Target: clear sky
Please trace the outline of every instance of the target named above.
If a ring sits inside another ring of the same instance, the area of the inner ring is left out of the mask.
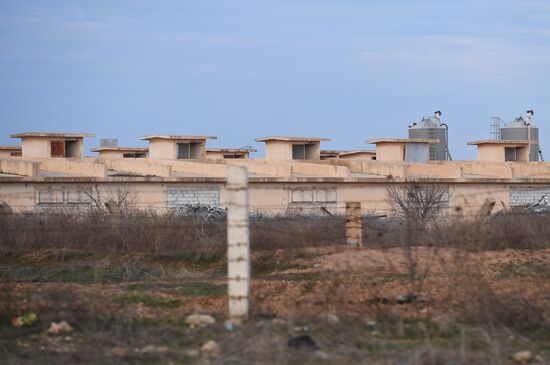
[[[441,109],[450,129],[450,147],[455,159],[475,159],[475,148],[464,144],[469,140],[489,138],[489,117],[498,115],[507,122],[533,108],[543,150],[550,157],[550,0],[437,0],[430,1],[394,0],[377,1],[355,0],[173,0],[65,0],[0,0],[0,144],[18,144],[8,134],[27,131],[66,131],[95,133],[98,137],[87,142],[87,148],[99,145],[99,138],[118,138],[120,145],[141,146],[146,144],[136,138],[149,133],[217,135],[219,140],[208,142],[213,147],[261,146],[253,138],[269,135],[321,136],[333,139],[324,148],[352,149],[371,148],[363,140],[376,137],[406,137],[408,124]]]

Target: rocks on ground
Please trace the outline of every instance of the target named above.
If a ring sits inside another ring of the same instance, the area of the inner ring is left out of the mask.
[[[211,316],[210,315],[198,314],[191,314],[193,315],[190,315],[185,319],[185,323],[191,326],[203,326],[215,323],[215,319]]]
[[[144,347],[140,350],[140,353],[144,355],[153,355],[166,353],[169,349],[165,346],[161,346],[153,345],[152,344]]]
[[[73,331],[73,329],[71,325],[67,322],[63,320],[57,323],[53,322],[51,323],[49,329],[46,331],[50,334],[54,334],[69,333]]]
[[[119,346],[116,346],[111,349],[111,355],[118,357],[123,357],[127,355],[128,351],[123,347]]]
[[[218,356],[221,352],[221,348],[215,341],[211,340],[207,342],[201,347],[201,349],[202,353],[208,356]]]
[[[518,351],[520,352],[516,352],[513,356],[513,358],[516,363],[522,364],[526,364],[530,361],[532,357],[532,353],[529,351]]]
[[[319,348],[313,339],[308,335],[299,335],[301,336],[297,336],[289,338],[288,343],[288,347],[294,348],[297,349],[301,349],[318,350]]]

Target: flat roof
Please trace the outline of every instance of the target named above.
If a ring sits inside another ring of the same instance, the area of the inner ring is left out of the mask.
[[[499,145],[512,144],[527,145],[530,143],[538,143],[538,141],[534,140],[528,141],[530,140],[477,140],[479,141],[475,141],[467,142],[467,145],[471,145],[490,144],[495,144]]]
[[[158,139],[179,140],[202,140],[213,139],[217,139],[217,137],[213,136],[202,136],[180,135],[147,135],[145,136],[139,137],[139,139],[144,140]]]
[[[330,139],[328,138],[316,137],[301,137],[281,136],[269,136],[267,137],[256,138],[255,141],[258,142],[264,142],[272,140],[282,141],[299,142],[313,142],[330,141]]]
[[[349,155],[365,153],[372,154],[376,154],[376,151],[374,150],[357,150],[353,151],[345,151],[340,153],[340,155]]]
[[[0,146],[0,150],[20,150],[23,148],[20,146]]]
[[[47,137],[56,138],[76,138],[91,137],[95,137],[95,134],[85,133],[75,133],[55,132],[51,133],[37,132],[23,132],[25,133],[12,134],[11,137],[12,138],[38,137],[49,138]]]
[[[207,147],[206,152],[221,152],[238,153],[242,153],[257,152],[257,150],[255,149],[248,149],[230,148],[208,148]]]
[[[368,140],[365,142],[369,144],[386,143],[439,143],[439,139],[406,139],[386,138],[377,138],[379,139],[374,139]]]
[[[108,151],[123,151],[142,152],[148,152],[149,150],[148,148],[134,147],[111,147],[104,146],[100,147],[96,147],[89,150],[93,152]]]

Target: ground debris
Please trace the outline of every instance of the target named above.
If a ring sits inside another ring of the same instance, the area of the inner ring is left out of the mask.
[[[303,349],[318,350],[319,348],[314,340],[308,335],[299,335],[301,336],[297,336],[289,338],[288,343],[288,347],[294,348],[297,349]]]
[[[415,303],[430,303],[434,302],[434,299],[430,297],[424,296],[418,296],[413,294],[409,294],[407,295],[399,295],[396,297],[396,301],[398,304]]]
[[[209,315],[199,314],[193,314],[189,316],[185,319],[185,323],[191,326],[204,326],[210,324],[214,324],[215,322],[215,318]]]
[[[205,355],[210,356],[218,356],[221,352],[221,348],[215,341],[211,340],[207,342],[201,347],[201,350]]]
[[[153,344],[145,346],[139,352],[144,355],[149,355],[162,354],[167,352],[168,348],[166,346],[162,346],[152,345]]]
[[[49,329],[46,331],[50,334],[54,334],[69,333],[73,331],[73,329],[71,325],[67,322],[63,320],[57,323],[53,322],[51,323]]]
[[[522,364],[526,364],[531,360],[532,356],[532,355],[531,351],[518,351],[520,352],[516,352],[513,356],[513,358],[516,363]]]
[[[128,351],[123,347],[119,346],[115,346],[110,350],[111,355],[118,357],[123,357],[127,355]]]

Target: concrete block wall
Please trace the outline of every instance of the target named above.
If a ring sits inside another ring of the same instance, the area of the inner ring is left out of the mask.
[[[510,206],[524,206],[537,203],[544,195],[545,199],[542,201],[543,205],[545,200],[547,204],[550,204],[550,186],[546,187],[511,187],[509,194],[509,200]]]
[[[127,159],[115,159],[111,160],[107,159],[102,161],[108,168],[117,171],[119,171],[140,174],[152,176],[156,176],[168,178],[171,177],[172,170],[171,166],[165,165],[160,164],[155,162],[150,162],[149,160],[139,161]]]
[[[0,173],[12,174],[16,175],[33,177],[38,175],[39,171],[39,163],[30,161],[24,161],[17,159],[0,159]]]
[[[227,166],[222,164],[205,163],[184,161],[178,161],[158,160],[163,164],[171,166],[173,172],[177,172],[193,174],[215,177],[227,177]]]
[[[99,177],[105,177],[107,170],[104,164],[89,162],[89,160],[77,160],[55,159],[40,159],[40,169],[46,171],[47,171],[80,176]]]
[[[220,206],[220,190],[218,186],[201,186],[170,186],[166,188],[167,200],[167,207],[172,208],[178,208],[188,206]]]

